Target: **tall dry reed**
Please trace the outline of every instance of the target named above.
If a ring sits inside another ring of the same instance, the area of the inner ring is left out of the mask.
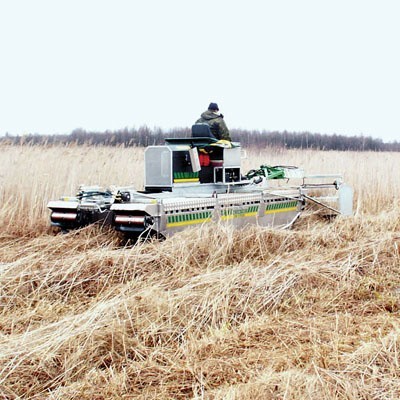
[[[112,185],[123,186],[134,185],[139,189],[143,187],[144,166],[143,161],[144,148],[129,148],[74,146],[60,147],[12,146],[0,146],[0,225],[3,231],[31,234],[43,232],[48,224],[49,213],[46,207],[48,200],[57,199],[62,195],[74,195],[80,184],[97,185],[108,187]],[[344,175],[345,181],[355,189],[355,210],[360,213],[378,213],[382,210],[387,210],[397,203],[400,187],[399,153],[345,152],[326,152],[311,150],[279,150],[268,148],[261,150],[251,150],[247,152],[247,159],[243,160],[243,170],[247,171],[253,168],[258,168],[261,164],[278,165],[293,165],[301,167],[309,174],[324,173],[339,173]]]
[[[73,145],[62,147],[12,146],[0,146],[0,226],[2,230],[24,234],[42,233],[48,225],[49,212],[46,206],[49,200],[55,200],[64,195],[75,195],[80,184],[107,186],[113,185],[124,186],[134,185],[143,186],[143,148],[123,148],[78,146]]]

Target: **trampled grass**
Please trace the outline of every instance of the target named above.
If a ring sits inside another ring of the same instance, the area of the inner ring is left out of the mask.
[[[400,397],[399,335],[400,287],[400,201],[399,153],[351,153],[303,151],[250,150],[244,164],[246,170],[264,163],[302,166],[310,173],[344,172],[346,182],[354,187],[356,216],[325,222],[312,215],[303,217],[291,231],[281,231],[254,227],[238,231],[226,226],[204,226],[181,233],[163,242],[141,243],[132,247],[123,247],[113,233],[93,226],[65,235],[54,235],[48,227],[47,201],[65,194],[73,194],[79,184],[124,185],[142,186],[143,149],[72,147],[0,147],[0,394],[3,398],[96,399],[140,398],[177,399],[344,399],[394,399]]]

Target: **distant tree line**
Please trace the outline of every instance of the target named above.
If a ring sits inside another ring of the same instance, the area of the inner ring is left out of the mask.
[[[349,136],[334,134],[330,135],[317,133],[303,132],[289,132],[285,131],[281,132],[275,131],[257,131],[233,130],[232,135],[233,139],[240,138],[242,145],[250,147],[254,146],[261,147],[267,145],[272,147],[283,148],[312,149],[326,150],[359,151],[400,151],[400,142],[383,142],[383,140],[361,135],[357,136]]]
[[[233,141],[240,141],[243,147],[269,147],[299,149],[307,149],[357,151],[400,151],[400,142],[395,141],[387,143],[379,139],[361,135],[357,136],[331,135],[307,132],[267,131],[232,129],[231,136]],[[113,131],[98,132],[81,129],[76,129],[69,134],[63,135],[59,134],[47,135],[32,134],[21,136],[15,136],[7,135],[0,138],[0,143],[5,143],[17,145],[23,144],[36,145],[85,145],[124,146],[124,147],[158,145],[164,143],[164,139],[170,137],[187,137],[191,135],[190,128],[179,128],[169,131],[164,131],[159,128],[150,129],[147,125],[137,129],[133,128],[126,128]]]

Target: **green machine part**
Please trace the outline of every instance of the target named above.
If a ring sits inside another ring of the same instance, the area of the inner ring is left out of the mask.
[[[247,179],[250,179],[257,176],[263,176],[267,178],[268,179],[284,179],[285,177],[285,173],[283,168],[279,167],[275,167],[267,165],[261,165],[259,169],[255,170],[255,169],[249,171],[246,175]]]

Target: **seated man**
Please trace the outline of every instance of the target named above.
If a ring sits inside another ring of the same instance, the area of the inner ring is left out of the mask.
[[[196,121],[196,123],[207,123],[210,127],[212,134],[219,140],[226,140],[231,141],[230,134],[228,129],[223,119],[223,115],[219,111],[218,105],[215,103],[210,103],[208,110],[207,110],[201,114],[201,118]]]

